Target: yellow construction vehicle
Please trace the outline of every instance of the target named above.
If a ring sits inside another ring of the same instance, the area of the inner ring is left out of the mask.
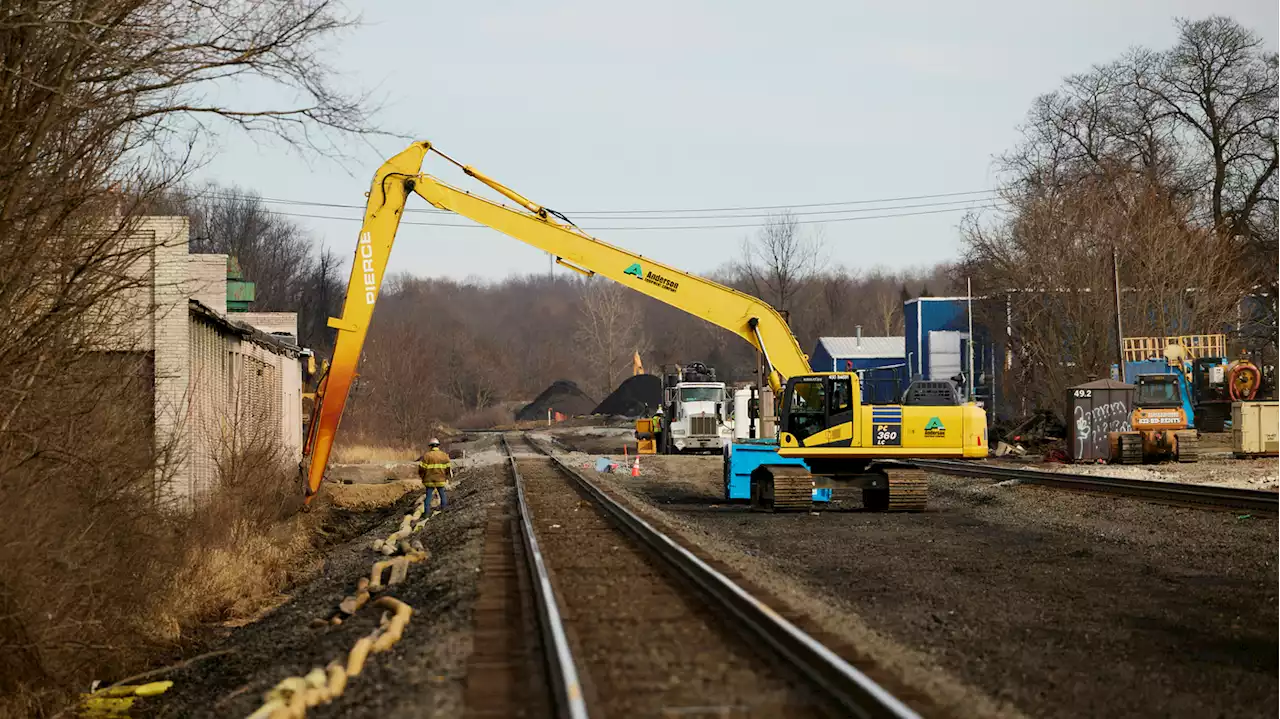
[[[903,406],[863,406],[856,374],[814,372],[784,318],[765,301],[592,238],[561,214],[540,205],[440,152],[427,142],[417,142],[384,163],[373,177],[341,318],[328,320],[338,333],[332,361],[319,393],[305,446],[307,501],[319,490],[386,269],[388,257],[409,195],[415,192],[434,207],[464,216],[555,256],[557,264],[588,276],[600,275],[737,334],[761,352],[768,382],[781,403],[778,454],[785,459],[802,459],[813,473],[794,465],[767,466],[753,482],[755,503],[773,510],[810,508],[812,488],[842,481],[862,487],[868,507],[892,510],[923,510],[926,492],[923,473],[910,467],[909,458],[986,457],[986,414],[976,404],[963,402],[954,386],[919,388],[920,401]],[[510,207],[455,188],[420,170],[425,157],[432,151],[520,207]]]

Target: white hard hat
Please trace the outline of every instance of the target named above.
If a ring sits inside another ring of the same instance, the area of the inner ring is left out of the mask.
[[[660,415],[664,414],[664,411],[662,407],[660,407],[656,409],[656,414]]]
[[[440,443],[438,439],[433,438],[429,440],[429,446],[436,446],[440,444]]]

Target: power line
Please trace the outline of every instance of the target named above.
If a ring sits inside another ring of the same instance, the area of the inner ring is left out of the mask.
[[[995,190],[977,190],[971,191],[836,202],[690,209],[649,210],[624,210],[566,211],[566,214],[597,220],[629,220],[633,218],[616,215],[656,215],[680,213],[743,212],[758,210],[792,210],[800,208],[840,207],[860,205],[881,205],[885,203],[968,196],[968,199],[894,206],[802,211],[792,213],[801,216],[937,207],[992,201]],[[256,200],[269,204],[336,209],[364,210],[364,205],[263,197],[230,193],[209,192],[197,195],[214,199],[239,199]],[[770,214],[733,214],[667,217],[651,216],[634,219],[681,221],[711,219],[764,218]],[[406,208],[405,213],[438,214],[453,214],[448,211],[431,208]]]
[[[872,215],[811,220],[798,220],[795,224],[804,225],[909,217],[972,210],[992,209],[1001,207],[1000,202],[966,207],[958,207],[892,214]],[[743,223],[739,224],[687,225],[683,226],[614,226],[583,227],[582,230],[597,231],[658,231],[751,228],[759,227],[759,223]],[[361,222],[362,218],[318,215],[265,210],[265,212],[281,216],[307,219]],[[464,229],[487,229],[484,225],[415,221],[401,221],[401,225],[444,227]]]

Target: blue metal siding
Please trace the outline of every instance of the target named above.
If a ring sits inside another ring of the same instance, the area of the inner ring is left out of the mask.
[[[902,395],[909,383],[909,372],[905,364],[900,362],[893,366],[868,369],[861,373],[861,391],[863,404],[896,404],[900,402]]]
[[[867,357],[861,357],[859,358],[841,359],[837,361],[837,366],[835,371],[858,370],[866,370],[902,364],[905,358],[899,357],[879,357],[875,358]]]
[[[954,331],[967,334],[969,330],[968,301],[964,298],[915,298],[904,303],[904,313],[908,370],[906,380],[916,377],[930,377],[930,360],[932,353],[929,338],[930,331]],[[990,415],[996,410],[996,389],[1004,372],[1003,348],[995,343],[996,333],[980,324],[977,311],[982,303],[993,301],[974,297],[975,318],[973,328],[973,362],[975,373],[980,377],[969,379],[975,383],[974,391],[976,399],[983,403]],[[970,341],[962,336],[961,343],[961,365],[963,373],[968,374],[968,354]],[[999,336],[1003,338],[1003,327],[998,327]],[[1004,304],[1001,298],[996,309]]]
[[[946,330],[968,332],[967,301],[963,298],[915,298],[904,303],[904,314],[906,333],[906,343],[911,375],[926,378],[930,375],[929,359],[931,352],[929,337],[931,331]]]
[[[811,354],[810,359],[810,365],[813,370],[818,372],[831,371],[836,371],[833,364],[834,359],[827,351],[824,344],[819,342]]]
[[[919,312],[919,300],[908,300],[903,307],[906,349],[907,373],[909,378],[920,374],[921,358]]]

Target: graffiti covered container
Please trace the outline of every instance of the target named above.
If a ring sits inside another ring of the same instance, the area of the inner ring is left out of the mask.
[[[1072,461],[1083,462],[1106,461],[1110,459],[1111,449],[1107,434],[1114,432],[1129,431],[1134,391],[1134,386],[1110,379],[1100,379],[1067,389],[1067,423],[1070,430],[1068,452]]]

